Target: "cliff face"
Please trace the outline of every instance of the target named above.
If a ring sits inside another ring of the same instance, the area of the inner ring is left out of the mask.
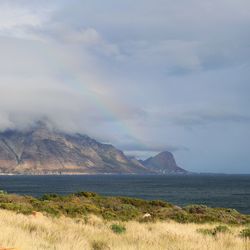
[[[72,135],[59,132],[48,129],[45,125],[41,124],[26,131],[21,131],[11,130],[0,133],[0,172],[5,173],[26,173],[39,174],[62,173],[134,173],[148,173],[149,171],[140,162],[127,158],[122,152],[111,145],[100,143],[93,139],[85,135],[76,134]]]
[[[181,168],[177,165],[175,160],[173,154],[167,151],[163,152],[162,152],[157,155],[153,157],[151,157],[144,161],[140,161],[144,166],[150,170],[155,172],[159,174],[170,174],[183,173],[187,173],[187,171]]]

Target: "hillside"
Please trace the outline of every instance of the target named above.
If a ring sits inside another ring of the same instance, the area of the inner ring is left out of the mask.
[[[36,125],[26,130],[6,130],[0,134],[0,173],[23,174],[158,174],[181,173],[186,171],[174,165],[175,161],[172,154],[171,162],[168,157],[162,158],[160,162],[157,156],[141,162],[134,158],[127,157],[122,151],[109,144],[103,144],[93,139],[86,135],[78,134],[69,134],[50,128],[43,122],[38,122]],[[158,161],[156,167],[156,161]],[[166,152],[161,154],[166,154]]]
[[[0,171],[3,173],[52,174],[58,173],[67,174],[96,173],[148,173],[149,171],[141,164],[138,161],[132,160],[125,156],[123,152],[110,145],[100,143],[86,135],[76,134],[68,134],[55,130],[49,129],[44,123],[40,123],[26,131],[10,130],[4,132],[0,134]]]

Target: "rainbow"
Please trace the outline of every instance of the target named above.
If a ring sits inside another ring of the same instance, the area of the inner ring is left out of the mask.
[[[100,94],[98,94],[98,89],[101,87],[96,84],[96,87],[92,82],[91,84],[93,88],[88,87],[86,84],[82,84],[87,80],[82,77],[78,75],[74,75],[74,76],[73,77],[72,74],[66,76],[67,81],[65,81],[65,84],[69,85],[69,81],[68,81],[70,78],[70,84],[72,88],[72,84],[76,90],[80,92],[84,92],[84,94],[89,96],[90,98],[101,112],[108,117],[111,117],[115,122],[117,126],[118,131],[132,138],[138,145],[146,147],[150,147],[146,143],[141,140],[138,136],[141,132],[142,131],[137,131],[130,122],[124,119],[121,114],[123,113],[122,107],[118,107],[118,105],[111,99],[107,99],[104,95]],[[125,109],[124,112],[126,112]]]

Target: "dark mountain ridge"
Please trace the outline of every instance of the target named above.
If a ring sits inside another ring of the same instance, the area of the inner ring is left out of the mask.
[[[168,171],[163,172],[161,168],[154,168],[155,164],[151,166],[151,161],[140,162],[134,158],[129,158],[120,150],[109,144],[103,144],[85,135],[79,134],[69,134],[61,132],[57,130],[51,129],[45,124],[40,122],[31,128],[23,131],[14,130],[10,130],[0,133],[0,173],[27,174],[94,174],[98,173],[127,174],[145,174],[154,173],[163,174],[168,173]],[[171,173],[174,172],[174,168],[171,168]],[[165,168],[167,166],[163,164]]]

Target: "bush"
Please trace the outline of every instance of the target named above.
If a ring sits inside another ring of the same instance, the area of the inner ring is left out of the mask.
[[[51,216],[57,217],[60,216],[61,213],[57,209],[50,206],[43,205],[45,206],[41,207],[42,208],[38,210],[46,213]]]
[[[60,198],[61,197],[57,194],[52,194],[54,193],[50,194],[44,194],[41,198],[42,201],[49,200],[47,201],[58,199],[56,198]]]
[[[230,230],[227,226],[223,225],[220,225],[214,228],[214,230],[215,234],[220,233],[225,233],[230,232]]]
[[[190,215],[182,211],[179,212],[179,211],[175,212],[174,214],[170,215],[170,218],[176,221],[176,222],[183,223],[187,223],[192,221],[193,219]]]
[[[79,197],[83,197],[90,198],[95,197],[98,195],[96,193],[92,192],[78,192],[74,194],[75,196]]]
[[[20,203],[21,204],[9,203],[0,203],[0,208],[2,209],[16,211],[14,212],[25,214],[31,214],[33,210],[32,208],[33,207],[28,204],[24,204]]]
[[[118,219],[122,221],[126,221],[134,219],[140,215],[140,211],[134,206],[129,204],[122,204],[118,205],[112,209],[116,214]]]
[[[111,229],[114,233],[119,234],[121,234],[126,232],[126,228],[124,226],[117,224],[113,224],[111,225]]]
[[[186,207],[185,210],[192,214],[202,214],[206,213],[207,209],[207,206],[203,205],[190,205]]]
[[[158,200],[151,200],[153,201],[149,201],[149,204],[153,206],[164,207],[173,207],[173,205],[164,201]]]
[[[119,197],[119,198],[122,203],[129,204],[142,209],[146,209],[146,208],[150,207],[150,202],[145,200],[136,198],[124,197]]]
[[[102,213],[102,217],[106,220],[110,220],[108,221],[113,220],[118,220],[117,215],[113,212],[108,211],[103,211]]]
[[[227,226],[223,225],[220,225],[212,229],[199,229],[196,231],[204,235],[208,235],[215,236],[219,233],[225,233],[230,232],[230,230]]]
[[[76,216],[81,214],[84,215],[86,214],[86,212],[85,208],[83,208],[73,205],[75,204],[71,205],[72,204],[69,204],[65,205],[65,207],[63,211],[65,212],[67,216],[75,218],[73,217],[78,217]]]
[[[243,229],[240,233],[240,236],[244,238],[250,238],[250,228],[245,228],[247,229]]]

